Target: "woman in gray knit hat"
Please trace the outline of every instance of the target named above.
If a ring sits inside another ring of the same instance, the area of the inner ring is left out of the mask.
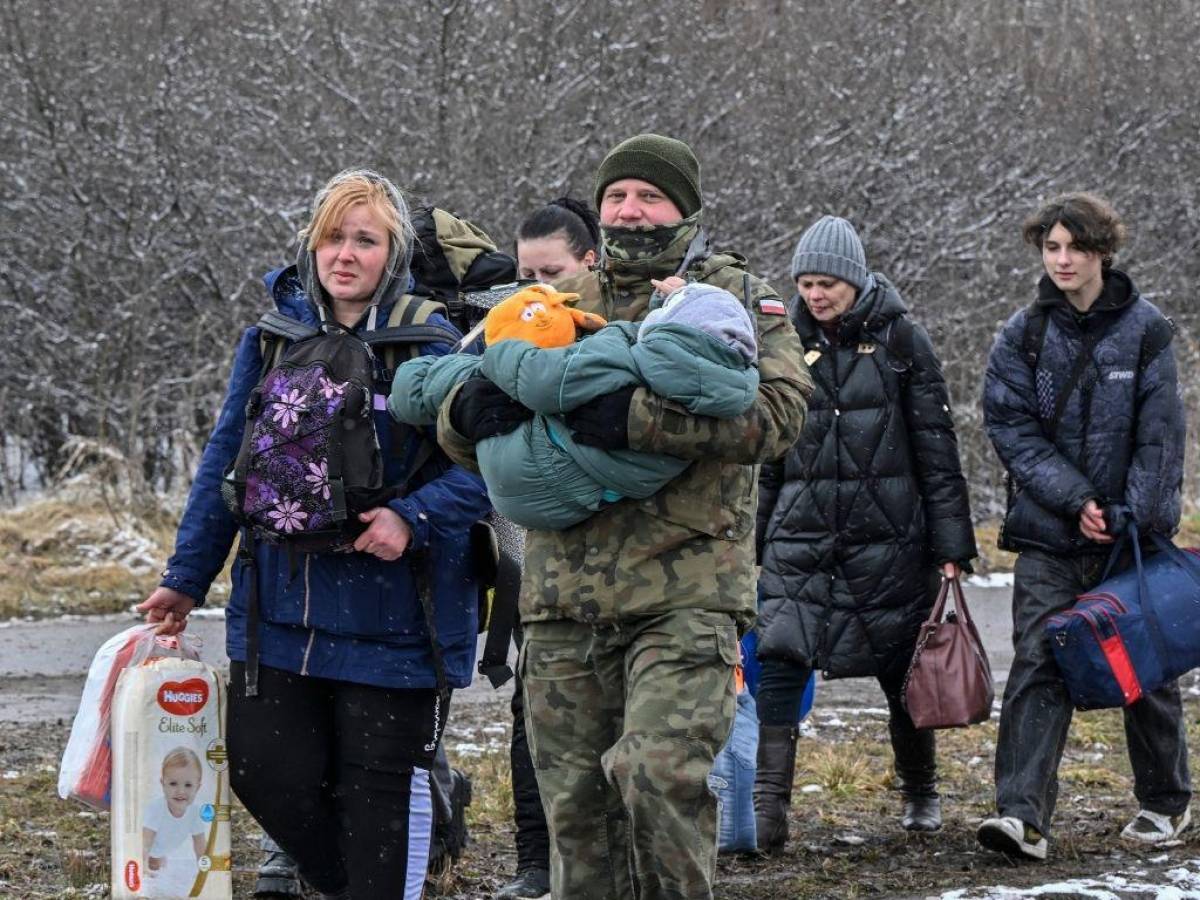
[[[806,424],[796,444],[780,462],[762,466],[757,534],[762,568],[757,632],[762,674],[757,696],[760,730],[755,798],[758,849],[777,851],[786,840],[801,695],[814,669],[828,678],[876,676],[887,698],[897,786],[904,799],[900,825],[910,831],[935,831],[941,826],[933,732],[916,730],[901,702],[902,686],[921,622],[928,616],[941,577],[956,578],[976,554],[965,481],[962,475],[945,381],[926,331],[911,320],[897,289],[881,274],[870,272],[859,236],[847,220],[825,215],[803,234],[795,250],[790,271],[800,293],[789,310],[815,383]]]

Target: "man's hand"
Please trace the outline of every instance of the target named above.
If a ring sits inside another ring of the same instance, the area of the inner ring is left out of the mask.
[[[533,412],[512,398],[487,378],[479,376],[468,379],[460,388],[453,401],[449,415],[451,427],[466,439],[476,443],[486,438],[511,432],[524,422],[532,418]]]
[[[360,514],[359,520],[371,524],[356,540],[353,546],[355,550],[368,553],[384,561],[394,561],[402,556],[412,539],[412,530],[406,521],[388,507],[377,507]]]
[[[1094,500],[1087,500],[1080,512],[1080,529],[1084,536],[1090,540],[1102,544],[1108,544],[1114,542],[1114,537],[1107,533],[1107,528],[1103,512]]]
[[[154,590],[148,598],[136,607],[137,612],[145,613],[146,623],[157,625],[156,634],[169,636],[179,634],[186,628],[188,616],[196,604],[192,598],[176,590],[160,586]]]
[[[676,290],[685,286],[687,282],[680,276],[673,275],[661,280],[654,279],[650,279],[652,285],[663,297],[667,297]]]
[[[628,415],[635,387],[629,386],[613,393],[596,397],[566,414],[565,420],[577,443],[610,451],[628,449]]]

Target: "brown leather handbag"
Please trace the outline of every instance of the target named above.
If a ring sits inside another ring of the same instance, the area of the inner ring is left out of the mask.
[[[902,696],[904,704],[917,729],[930,729],[963,727],[989,719],[994,699],[994,686],[989,663],[982,642],[971,618],[959,580],[944,578],[929,618],[922,624],[915,650],[905,681]],[[954,609],[946,610],[947,600],[952,586],[954,593]]]

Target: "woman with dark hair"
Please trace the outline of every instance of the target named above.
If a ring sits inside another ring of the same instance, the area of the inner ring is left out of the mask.
[[[297,863],[305,881],[328,898],[414,898],[422,895],[432,824],[429,772],[446,718],[449,690],[470,684],[476,648],[478,586],[470,563],[469,528],[490,510],[483,481],[447,460],[429,437],[414,430],[394,431],[383,403],[389,387],[383,361],[361,345],[406,302],[414,234],[400,190],[377,173],[360,169],[341,172],[317,193],[294,266],[271,273],[265,280],[276,310],[240,337],[223,408],[202,457],[161,584],[139,608],[164,633],[179,633],[221,569],[242,526],[226,623],[231,672],[228,713],[229,770],[233,789],[255,819]],[[238,518],[222,497],[248,433],[257,455],[319,435],[322,410],[336,407],[342,396],[361,404],[343,418],[342,444],[350,446],[349,432],[370,422],[381,473],[359,509],[349,468],[339,477],[341,457],[283,459],[255,483],[256,499],[279,486],[269,518],[281,525],[273,543]],[[331,342],[364,364],[361,381],[322,376],[317,393],[277,390],[278,380],[319,367],[271,363]],[[358,526],[330,545],[288,543],[318,518],[322,500],[357,514]],[[426,322],[446,332],[446,342],[418,345],[420,354],[444,354],[457,332],[436,312]]]
[[[547,283],[583,272],[596,261],[599,238],[599,216],[581,201],[563,196],[532,212],[518,227],[516,247],[519,277]],[[548,829],[527,740],[524,716],[523,684],[518,672],[512,701],[513,727],[510,751],[516,832],[517,870],[515,879],[496,894],[496,900],[539,900],[550,897]],[[519,649],[522,639],[519,621],[514,634]]]
[[[563,197],[550,202],[527,217],[519,227],[517,237],[518,272],[520,277],[547,283],[581,272],[595,263],[600,236],[598,215],[582,202],[569,197]]]

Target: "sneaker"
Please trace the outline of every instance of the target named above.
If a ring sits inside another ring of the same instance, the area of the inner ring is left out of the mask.
[[[1150,844],[1158,844],[1175,838],[1191,826],[1190,810],[1186,809],[1179,815],[1169,816],[1142,809],[1121,832],[1122,838],[1132,841]]]
[[[1033,859],[1046,860],[1048,843],[1046,838],[1032,826],[1015,817],[995,817],[984,820],[977,832],[977,839],[983,847],[1013,857],[1018,855]]]
[[[549,873],[547,869],[538,867],[531,867],[519,870],[514,881],[501,888],[495,895],[495,900],[550,900],[551,896]]]

